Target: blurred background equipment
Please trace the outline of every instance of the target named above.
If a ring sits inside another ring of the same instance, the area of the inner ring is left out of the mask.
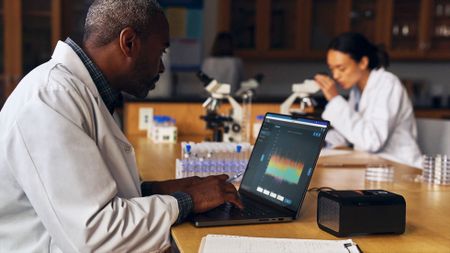
[[[450,142],[447,140],[450,140],[450,120],[446,119],[419,118],[418,118],[416,122],[417,122],[417,138],[418,144],[420,149],[423,154],[432,155],[436,155],[440,154],[445,155],[450,155]],[[446,140],[448,141],[441,141]]]
[[[406,203],[404,198],[400,195],[383,190],[332,190],[330,191],[320,191],[317,200],[317,223],[321,229],[338,237],[342,237],[360,234],[381,234],[385,233],[398,234],[404,233],[406,220]]]
[[[242,108],[234,98],[230,96],[230,85],[221,83],[216,80],[211,78],[201,71],[198,71],[197,76],[203,83],[206,90],[210,95],[202,105],[206,110],[206,115],[200,117],[205,120],[207,129],[211,129],[213,132],[212,140],[219,142],[223,141],[228,142],[238,142],[242,140],[241,130],[241,126],[243,115]],[[223,100],[227,100],[231,104],[231,109],[229,115],[223,115],[219,113],[219,107]]]
[[[237,142],[248,142],[250,139],[251,128],[250,127],[252,100],[255,89],[258,88],[263,78],[263,74],[258,74],[254,77],[242,83],[241,87],[236,95],[240,97],[242,101],[242,106],[230,95],[231,91],[230,85],[225,83],[221,83],[205,74],[201,71],[198,71],[197,76],[203,83],[206,90],[210,95],[202,105],[206,110],[206,115],[201,116],[201,119],[205,120],[207,129],[211,129],[213,132],[212,141]],[[219,112],[219,108],[224,99],[231,105],[231,109],[229,113],[224,115]]]
[[[313,80],[306,79],[303,83],[297,83],[292,85],[292,94],[281,104],[280,111],[283,114],[289,114],[308,115],[314,113],[314,107],[316,103],[312,97],[313,94],[317,93],[320,89],[316,82]],[[297,99],[299,99],[299,107],[297,108],[292,107]]]
[[[203,72],[215,79],[219,82],[229,84],[231,94],[234,94],[240,87],[242,83],[244,74],[244,69],[242,60],[234,54],[234,50],[235,46],[233,37],[231,33],[227,32],[219,32],[216,36],[213,44],[211,49],[210,56],[205,58],[202,64],[201,68],[202,72]]]
[[[251,136],[250,135],[251,131],[250,126],[251,117],[252,113],[252,100],[256,90],[260,85],[264,76],[263,74],[257,74],[255,77],[241,83],[241,88],[236,92],[236,96],[240,97],[242,101],[242,118],[241,127],[242,137],[242,141],[250,141]]]
[[[257,89],[264,78],[264,75],[260,73],[259,73],[254,76],[256,77],[251,78],[246,81],[241,82],[240,88],[236,91],[235,95],[239,97],[242,97],[246,95],[249,96],[253,96],[255,92],[256,88]]]
[[[154,115],[152,124],[150,126],[147,130],[147,137],[151,139],[155,143],[177,143],[177,138],[178,132],[176,124],[176,120],[169,116],[165,115]]]
[[[450,185],[450,156],[446,155],[436,154],[438,155],[422,155],[422,170],[421,181],[431,184],[444,185]]]

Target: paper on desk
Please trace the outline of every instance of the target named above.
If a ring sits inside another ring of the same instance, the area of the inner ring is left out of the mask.
[[[223,235],[210,234],[203,238],[199,249],[199,253],[227,253],[231,252],[236,253],[270,253],[274,252],[283,253],[295,253],[299,252],[312,253],[356,253],[360,252],[357,246],[351,239],[345,240],[316,240],[296,239],[274,238],[250,237]]]
[[[333,156],[340,155],[344,155],[349,154],[355,151],[351,150],[345,150],[333,149],[323,148],[320,153],[320,157]]]

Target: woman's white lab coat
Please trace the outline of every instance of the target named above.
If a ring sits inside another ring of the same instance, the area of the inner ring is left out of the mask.
[[[354,144],[354,149],[381,154],[390,159],[418,167],[421,167],[420,162],[421,154],[416,141],[417,137],[417,131],[413,108],[405,89],[397,77],[381,68],[380,69],[371,71],[367,85],[361,94],[357,88],[353,88],[350,93],[348,102],[342,96],[338,96],[329,101],[322,115],[323,118],[330,121],[333,128],[327,135],[326,141],[333,146],[345,145],[349,143]]]
[[[0,198],[0,252],[147,252],[160,251],[169,248],[169,233],[171,225],[176,221],[179,211],[176,199],[171,196],[157,195],[149,197],[141,197],[140,184],[136,166],[134,150],[114,121],[103,102],[86,68],[73,50],[65,43],[59,41],[51,60],[35,69],[23,79],[8,100],[0,113],[0,177],[1,181]]]

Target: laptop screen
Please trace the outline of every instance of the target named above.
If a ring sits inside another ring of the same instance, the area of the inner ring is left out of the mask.
[[[296,212],[307,190],[328,126],[328,122],[318,120],[302,118],[296,118],[286,115],[268,113],[265,117],[262,126],[255,144],[244,176],[240,187],[245,191],[250,192],[274,203],[285,207],[292,211]]]

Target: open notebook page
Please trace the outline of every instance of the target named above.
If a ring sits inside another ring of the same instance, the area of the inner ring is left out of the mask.
[[[199,253],[248,253],[273,253],[271,252],[288,253],[308,252],[315,253],[356,253],[360,252],[357,246],[351,239],[345,240],[318,240],[296,239],[273,238],[251,237],[220,235],[211,234],[203,237],[199,251]]]

